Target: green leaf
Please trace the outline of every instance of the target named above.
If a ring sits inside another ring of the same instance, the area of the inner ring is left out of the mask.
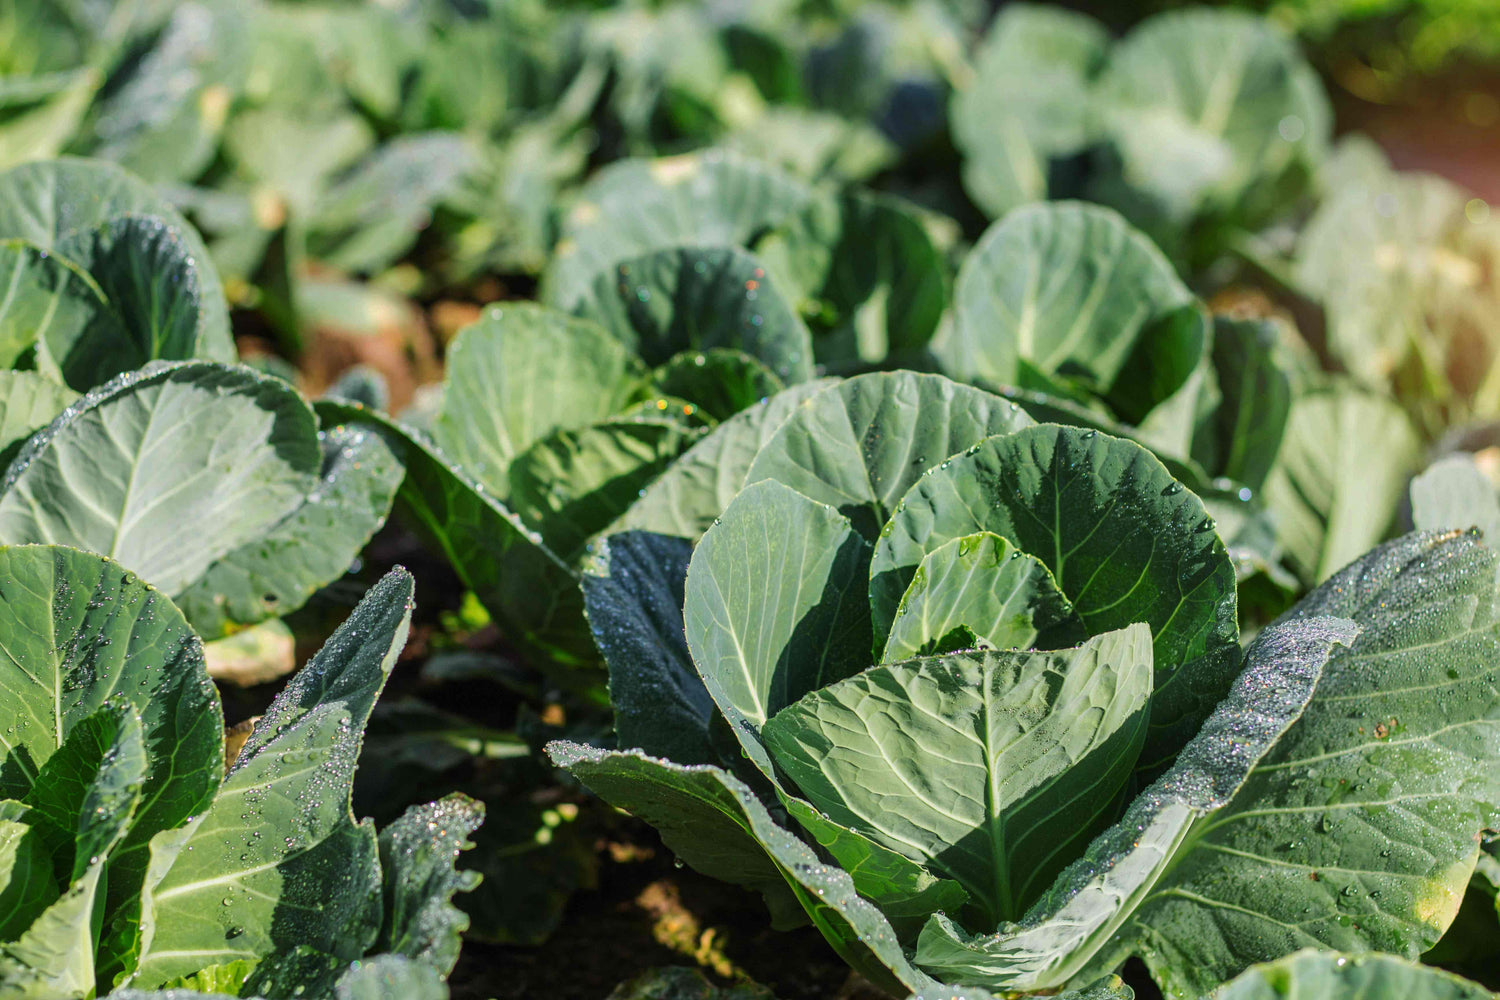
[[[448,993],[442,975],[425,964],[394,954],[376,956],[352,967],[341,975],[334,986],[333,1000],[388,1000],[392,997],[399,997],[403,1000],[448,1000]]]
[[[89,389],[154,360],[222,359],[205,326],[213,308],[205,303],[202,267],[182,233],[160,217],[151,215],[119,214],[90,229],[79,230],[59,239],[53,251],[91,276],[109,307],[95,310],[101,314],[70,338],[66,328],[53,325],[39,342],[40,364],[77,389]]]
[[[341,271],[374,272],[389,266],[410,250],[438,207],[479,164],[479,152],[470,137],[451,132],[435,131],[401,134],[381,144],[319,197],[307,222],[308,254]]]
[[[538,535],[421,435],[380,414],[356,404],[324,400],[314,405],[325,424],[366,425],[378,433],[406,470],[396,500],[397,513],[425,535],[435,550],[445,555],[466,586],[477,594],[509,638],[531,652],[568,666],[595,663],[597,657],[582,614],[582,598],[572,569],[544,545]]]
[[[66,354],[69,345],[94,339],[105,344],[127,340],[128,336],[118,314],[112,309],[98,285],[80,266],[40,246],[18,239],[0,240],[0,274],[4,274],[7,293],[0,303],[0,361],[9,367],[25,360],[32,351],[41,354],[44,363],[55,354]]]
[[[773,274],[797,283],[822,313],[813,342],[817,360],[832,370],[845,371],[871,365],[925,362],[925,348],[934,335],[948,300],[948,264],[913,207],[894,197],[850,191],[837,198],[817,199],[787,225],[756,243]]]
[[[783,381],[762,362],[743,352],[730,349],[716,348],[703,352],[684,352],[674,356],[651,372],[648,378],[651,394],[685,398],[717,420],[726,420],[745,409],[784,390]]]
[[[1038,646],[1038,635],[1068,625],[1078,626],[1067,598],[1062,595],[1050,571],[1035,557],[1020,551],[1008,540],[992,533],[982,532],[950,540],[924,556],[898,606],[879,662],[889,663],[944,651],[934,648],[955,629],[964,627],[992,648],[1028,648]]]
[[[1196,826],[1233,799],[1253,768],[1302,714],[1320,681],[1334,645],[1350,643],[1359,630],[1348,620],[1321,618],[1274,625],[1261,632],[1246,654],[1243,670],[1230,692],[1179,755],[1171,768],[1134,799],[1118,823],[1099,835],[1019,922],[971,934],[943,915],[933,916],[919,938],[916,961],[935,976],[1008,992],[1049,991],[1097,975],[1089,970],[1119,964],[1112,947],[1147,895],[1180,862],[1182,849]]]
[[[1074,990],[1069,990],[1053,995],[1059,1000],[1134,1000],[1135,993],[1116,976],[1109,976],[1089,986]],[[946,988],[925,990],[908,998],[908,1000],[998,1000],[993,995],[981,989],[966,986],[957,988]]]
[[[1280,451],[1266,482],[1263,498],[1277,523],[1278,534],[1292,566],[1307,581],[1322,581],[1385,537],[1406,486],[1406,478],[1419,464],[1421,443],[1408,418],[1397,405],[1386,398],[1360,390],[1348,381],[1337,381],[1328,387],[1302,395],[1293,402]]]
[[[902,500],[876,547],[871,565],[871,603],[876,635],[887,634],[901,598],[925,556],[948,541],[983,531],[1000,535],[1045,564],[1089,636],[1144,622],[1153,630],[1155,691],[1151,707],[1151,730],[1141,765],[1155,766],[1183,744],[1228,688],[1239,655],[1234,568],[1199,498],[1183,488],[1147,450],[1131,442],[1090,431],[1044,425],[990,438],[922,478]]]
[[[1076,202],[1059,202],[1021,207],[987,230],[961,266],[954,292],[954,320],[949,338],[935,349],[949,374],[966,381],[980,378],[1000,383],[1018,383],[1022,361],[1049,375],[1058,373],[1085,380],[1100,396],[1132,388],[1120,378],[1138,351],[1175,361],[1175,351],[1153,351],[1157,339],[1171,340],[1173,314],[1195,301],[1167,259],[1148,238],[1112,209]],[[1152,394],[1158,402],[1181,384],[1180,364],[1169,388]]]
[[[617,162],[597,172],[582,191],[562,225],[562,235],[544,281],[542,300],[571,311],[590,296],[599,280],[619,264],[658,250],[684,246],[747,246],[767,230],[788,222],[815,198],[812,188],[777,169],[718,149],[655,160],[629,159]]]
[[[559,430],[537,441],[513,459],[508,471],[508,500],[515,512],[540,534],[549,548],[570,563],[577,561],[589,537],[606,528],[638,498],[642,489],[703,433],[672,420],[637,418],[612,420],[577,430]]]
[[[1100,956],[1101,967],[1138,950],[1168,996],[1196,996],[1247,967],[1305,946],[1414,955],[1436,943],[1457,912],[1476,862],[1480,831],[1500,823],[1500,783],[1491,749],[1500,737],[1500,670],[1493,652],[1500,635],[1494,616],[1496,556],[1470,535],[1417,533],[1381,547],[1333,577],[1282,618],[1290,626],[1320,615],[1348,616],[1364,630],[1351,646],[1334,651],[1307,709],[1256,765],[1231,802],[1197,826],[1122,932],[1118,947]]]
[[[299,505],[261,537],[220,558],[175,599],[199,633],[209,638],[230,632],[233,625],[245,625],[299,609],[316,590],[341,576],[385,522],[405,470],[380,435],[362,428],[339,425],[319,432],[322,455],[321,475]]]
[[[459,956],[460,936],[469,925],[469,917],[451,902],[455,893],[472,891],[481,879],[476,872],[456,869],[460,851],[472,846],[466,839],[481,824],[485,810],[482,804],[456,793],[441,800],[411,808],[381,832],[379,840],[386,918],[374,950],[398,954],[431,967],[442,977],[450,973]]]
[[[396,471],[378,446],[335,435],[325,444],[340,445],[326,471],[314,415],[291,386],[243,367],[193,362],[159,365],[116,379],[66,410],[59,420],[27,442],[0,485],[0,539],[69,544],[114,557],[172,596],[184,595],[196,622],[212,637],[222,633],[225,619],[246,624],[295,609],[315,588],[340,575],[383,519]],[[290,543],[300,549],[270,569],[264,565]],[[330,510],[334,500],[351,505],[349,512]],[[361,452],[347,463],[343,446]],[[245,583],[264,590],[245,595]]]
[[[970,897],[959,882],[933,875],[927,868],[854,828],[834,820],[806,800],[789,793],[777,782],[776,793],[784,809],[818,844],[832,861],[848,874],[858,895],[875,904],[904,945],[909,945],[927,918],[936,912],[960,912]]]
[[[178,212],[151,187],[115,165],[100,161],[66,158],[24,164],[0,175],[0,238],[23,239],[48,252],[60,252],[69,240],[127,215],[158,219],[195,264],[200,311],[197,320],[197,353],[206,360],[233,361],[235,354],[221,282],[203,242]]]
[[[836,507],[866,539],[873,543],[898,501],[924,473],[982,439],[1033,424],[1018,406],[990,393],[937,376],[904,372],[866,374],[831,386],[799,406],[758,452],[745,479],[749,483],[772,478],[816,501]]]
[[[84,875],[43,912],[17,940],[0,945],[0,995],[9,1000],[53,1000],[58,997],[81,998],[89,996],[95,988],[93,914],[97,906],[101,877],[105,867],[102,863],[90,866]]]
[[[119,163],[153,182],[191,181],[206,168],[214,157],[230,104],[242,87],[251,68],[252,42],[249,8],[192,2],[172,6],[168,17],[142,58],[126,61],[112,76],[97,109],[92,153]]]
[[[704,683],[748,755],[768,776],[773,771],[755,732],[773,715],[806,694],[869,666],[869,610],[864,594],[870,548],[836,510],[812,501],[775,481],[754,483],[739,494],[694,549],[686,580],[683,613],[687,643]]]
[[[1166,222],[1179,227],[1201,213],[1253,229],[1267,222],[1298,191],[1325,155],[1332,126],[1331,108],[1314,71],[1298,51],[1296,43],[1269,20],[1246,11],[1200,9],[1165,13],[1144,21],[1113,48],[1095,89],[1095,113],[1120,160],[1120,181],[1132,200],[1143,200]]]
[[[152,986],[210,965],[263,956],[304,944],[346,960],[362,957],[380,929],[380,869],[374,828],[356,824],[350,809],[350,787],[366,720],[406,639],[412,605],[413,580],[406,572],[395,569],[374,586],[342,626],[268,708],[237,757],[212,805],[183,829],[166,831],[152,841],[153,876],[145,895],[139,963],[132,982]]]
[[[811,693],[766,722],[761,734],[774,759],[819,811],[965,887],[978,923],[987,926],[1019,917],[1052,879],[1107,822],[1144,738],[1151,679],[1151,634],[1143,624],[1093,638],[1077,649],[1059,652],[972,652],[880,666]],[[1055,823],[1064,813],[1068,818],[1065,833]]]
[[[34,373],[21,371],[0,371],[0,461],[8,466],[26,438],[47,425],[64,409],[78,399],[78,394],[68,388]]]
[[[129,831],[110,855],[104,938],[130,933],[138,913],[140,887],[148,866],[148,841],[157,831],[177,827],[207,806],[219,784],[223,757],[223,726],[218,694],[204,668],[201,644],[176,609],[161,594],[118,565],[100,557],[64,547],[0,547],[0,589],[4,613],[0,617],[0,643],[11,653],[0,682],[11,694],[0,700],[0,727],[6,754],[0,765],[0,793],[13,798],[31,794],[41,772],[79,724],[118,698],[141,716],[149,770]],[[112,970],[113,952],[99,961],[106,971]]]
[[[1420,530],[1442,530],[1478,527],[1491,548],[1500,543],[1500,500],[1495,487],[1468,454],[1456,454],[1439,459],[1411,481],[1410,489],[1413,525]]]
[[[624,403],[632,362],[629,351],[597,325],[531,304],[509,304],[493,308],[459,334],[448,354],[448,381],[434,435],[439,446],[473,478],[502,500],[508,495],[508,465],[527,447],[558,430],[588,427],[615,412]]]
[[[1279,334],[1273,320],[1237,320],[1217,316],[1214,322],[1213,363],[1222,400],[1215,413],[1206,456],[1200,452],[1195,441],[1194,453],[1206,466],[1259,492],[1278,454],[1292,407],[1292,379],[1278,357]]]
[[[1494,995],[1482,986],[1434,968],[1385,954],[1351,955],[1308,948],[1269,963],[1251,967],[1214,993],[1216,1000],[1288,1000],[1295,997],[1318,997],[1327,1000],[1388,1000],[1395,997],[1410,1000],[1489,1000]]]
[[[0,996],[38,998],[91,995],[94,989],[96,938],[103,913],[100,885],[110,853],[123,841],[141,801],[149,769],[139,718],[127,704],[107,706],[75,724],[60,748],[43,766],[29,799],[41,833],[53,835],[53,862],[68,889],[14,941],[0,946]]]
[[[785,382],[805,382],[813,373],[812,341],[809,331],[757,257],[736,247],[671,247],[619,262],[593,279],[589,292],[572,306],[575,313],[598,322],[649,365],[659,365],[680,352],[734,349],[759,360]]]
[[[11,800],[0,800],[0,915],[0,941],[14,941],[60,894],[54,875],[50,852],[41,832],[32,824],[29,812],[22,803]]]
[[[755,889],[764,895],[777,927],[796,926],[798,904],[841,957],[879,987],[893,992],[936,985],[908,962],[893,931],[881,912],[858,895],[847,873],[824,864],[806,844],[775,824],[764,806],[741,781],[716,767],[689,767],[632,752],[610,752],[561,741],[548,746],[549,756],[604,799],[657,827],[668,847],[685,862],[706,875]]]
[[[314,996],[331,1000],[447,1000],[448,994],[442,975],[427,965],[396,954],[385,954],[351,962],[306,946],[300,946],[267,959],[256,968],[239,992],[240,996],[263,997],[291,997]],[[143,1000],[159,1000],[159,993],[143,993]],[[197,1000],[197,994],[190,994],[181,1000]]]
[[[0,170],[20,163],[57,156],[77,130],[102,80],[102,74],[91,66],[22,80],[10,75],[0,87],[0,106],[4,112],[0,120]],[[33,25],[31,31],[38,32],[54,30],[52,26],[44,27]],[[34,84],[36,89],[24,94],[16,92],[16,85],[29,90]],[[22,111],[17,105],[30,105]]]
[[[1109,39],[1104,27],[1088,16],[1059,8],[1029,3],[1012,3],[1000,9],[974,57],[974,77],[954,95],[950,107],[954,143],[962,153],[962,178],[967,193],[992,217],[999,217],[1025,203],[1047,199],[1052,185],[1050,175],[1053,161],[1074,155],[1086,146],[1092,137],[1090,80],[1104,60]]]
[[[1373,388],[1385,389],[1410,361],[1419,358],[1423,367],[1437,368],[1413,388],[1439,398],[1457,388],[1444,370],[1452,340],[1463,337],[1462,304],[1470,302],[1481,331],[1487,326],[1489,291],[1480,276],[1481,261],[1471,259],[1463,240],[1475,227],[1464,214],[1470,193],[1435,174],[1394,172],[1377,149],[1373,161],[1355,181],[1329,184],[1327,194],[1300,234],[1292,264],[1296,285],[1323,305],[1327,315],[1327,350],[1354,376]],[[1364,151],[1348,144],[1341,152],[1347,160]],[[1480,382],[1470,373],[1470,392]],[[1464,355],[1468,366],[1474,366],[1474,355]]]
[[[748,481],[747,476],[756,455],[804,400],[835,383],[825,379],[795,385],[741,412],[717,426],[669,465],[610,528],[609,532],[640,530],[696,542]]]
[[[581,581],[587,616],[595,639],[609,669],[609,690],[618,745],[686,764],[708,764],[720,760],[709,733],[717,710],[691,659],[683,628],[684,585],[693,545],[687,540],[641,531],[626,531],[607,536],[598,543],[594,557],[585,566]]]
[[[74,725],[57,751],[43,764],[26,799],[34,825],[49,842],[49,849],[63,884],[72,884],[83,878],[90,866],[98,866],[124,835],[140,801],[149,769],[140,718],[127,704],[109,703]]]
[[[163,989],[169,992],[173,990],[189,990],[201,993],[218,993],[222,990],[231,991],[229,995],[238,995],[245,982],[255,969],[255,963],[243,959],[228,963],[207,967],[190,976],[180,977],[168,983]]]

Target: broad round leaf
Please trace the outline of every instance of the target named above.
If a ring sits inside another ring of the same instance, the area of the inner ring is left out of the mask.
[[[427,437],[358,404],[322,400],[315,407],[326,422],[368,426],[380,436],[405,470],[395,504],[397,512],[424,535],[436,550],[448,558],[464,583],[474,591],[510,639],[546,663],[580,664],[597,663],[597,654],[582,614],[582,598],[572,568],[544,544],[540,536],[442,452],[435,449]]]
[[[433,435],[446,454],[498,498],[508,495],[508,466],[519,453],[556,430],[583,428],[615,412],[625,400],[632,359],[626,347],[594,323],[528,303],[491,307],[480,320],[462,330],[448,353],[446,391]]]
[[[707,689],[752,760],[770,775],[771,768],[756,734],[768,718],[800,697],[869,666],[869,610],[863,594],[870,548],[835,509],[813,501],[776,481],[763,481],[745,487],[696,546],[689,566],[682,611],[689,650]]]
[[[937,376],[903,371],[860,376],[829,387],[801,404],[760,450],[745,479],[749,483],[772,478],[814,500],[838,508],[867,540],[874,541],[900,498],[922,474],[984,438],[1020,429],[1034,423],[1018,406],[990,393]]]
[[[549,548],[571,563],[582,555],[588,538],[604,529],[638,499],[642,490],[703,433],[672,420],[638,418],[610,420],[577,430],[560,430],[535,442],[515,458],[508,471],[508,500],[514,511],[539,533]]]
[[[735,247],[683,247],[666,249],[623,261],[596,277],[588,295],[577,302],[572,311],[599,323],[651,365],[661,365],[680,352],[730,348],[756,358],[787,382],[803,382],[813,374],[812,340],[807,328],[756,256]]]
[[[1320,582],[1386,537],[1409,476],[1420,464],[1421,442],[1407,415],[1391,399],[1360,389],[1345,379],[1300,396],[1292,402],[1281,446],[1262,493],[1291,566],[1307,581]]]
[[[954,295],[954,323],[947,341],[935,349],[951,375],[966,380],[981,378],[1010,385],[1019,382],[1023,363],[1049,375],[1058,373],[1082,379],[1099,395],[1108,395],[1137,352],[1155,353],[1153,339],[1171,331],[1161,329],[1171,316],[1195,300],[1160,250],[1114,210],[1073,201],[1021,207],[987,230],[960,268]],[[1198,359],[1192,356],[1186,365],[1189,370]],[[1172,389],[1186,376],[1176,377]]]
[[[1248,12],[1201,9],[1164,13],[1142,23],[1113,48],[1096,87],[1097,111],[1121,158],[1124,185],[1146,196],[1168,219],[1181,223],[1200,212],[1228,215],[1248,225],[1261,224],[1286,197],[1277,189],[1305,180],[1325,155],[1331,129],[1331,110],[1314,71],[1297,50],[1296,43],[1268,20]]]
[[[1272,962],[1254,966],[1214,992],[1214,1000],[1291,1000],[1296,997],[1317,997],[1323,1000],[1491,1000],[1493,994],[1484,987],[1441,970],[1390,955],[1376,954],[1342,954],[1321,949],[1308,948]]]
[[[754,238],[794,217],[815,199],[811,188],[778,169],[719,150],[652,160],[624,160],[603,169],[588,182],[564,222],[562,236],[545,279],[544,300],[570,311],[589,297],[596,282],[618,264],[650,252],[680,246],[748,246]]]
[[[1019,918],[1052,879],[1109,820],[1116,795],[1130,775],[1144,735],[1151,686],[1151,637],[1143,624],[1090,639],[1077,649],[1060,651],[963,652],[876,667],[810,693],[766,722],[761,733],[774,759],[818,810],[966,888],[979,927]]]
[[[58,421],[31,439],[11,467],[0,490],[0,538],[10,542],[65,543],[111,556],[168,593],[180,593],[220,558],[258,538],[298,506],[314,483],[321,463],[313,414],[288,385],[242,368],[188,362],[122,377],[69,408]]]
[[[963,182],[968,194],[994,218],[1024,203],[1047,199],[1052,161],[1079,153],[1092,138],[1090,81],[1104,60],[1109,38],[1103,26],[1089,17],[1065,9],[1029,3],[1011,3],[1000,9],[975,56],[974,78],[954,95],[950,105],[954,142],[963,154]]]
[[[629,530],[650,532],[696,542],[747,483],[749,471],[756,456],[786,420],[805,400],[836,382],[827,379],[795,385],[723,422],[681,455],[645,489],[625,513],[608,529],[610,533]]]
[[[1020,922],[990,932],[984,927],[971,934],[946,915],[934,915],[920,935],[915,960],[940,978],[1011,992],[1052,991],[1071,981],[1089,981],[1097,967],[1115,968],[1123,958],[1116,944],[1135,932],[1130,920],[1142,900],[1176,862],[1194,824],[1232,800],[1252,770],[1305,711],[1335,646],[1350,643],[1360,630],[1348,620],[1317,618],[1267,627],[1247,652],[1242,672],[1230,692],[1178,756],[1173,766],[1133,800],[1120,821],[1098,836]]]
[[[717,420],[726,420],[757,403],[776,395],[786,387],[783,381],[764,363],[740,351],[719,348],[703,352],[690,351],[676,355],[652,371],[647,378],[654,395],[683,398]]]
[[[925,554],[897,608],[880,660],[887,663],[950,650],[939,646],[958,628],[993,648],[1057,648],[1068,644],[1069,634],[1081,627],[1047,566],[997,534],[982,532],[948,541]]]
[[[1414,955],[1432,946],[1452,923],[1474,870],[1480,832],[1500,823],[1500,779],[1493,752],[1500,737],[1500,629],[1495,620],[1496,555],[1471,535],[1417,533],[1380,547],[1329,580],[1284,617],[1284,627],[1297,627],[1328,615],[1346,616],[1363,629],[1351,645],[1335,649],[1307,708],[1255,766],[1230,803],[1198,827],[1122,931],[1117,946],[1099,955],[1097,967],[1113,967],[1131,951],[1139,952],[1167,994],[1198,995],[1258,961],[1268,961],[1305,946]]]

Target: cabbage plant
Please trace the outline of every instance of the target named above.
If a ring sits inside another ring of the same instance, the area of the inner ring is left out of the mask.
[[[482,815],[477,805],[459,796],[413,809],[382,832],[351,815],[350,789],[365,723],[405,641],[412,604],[413,579],[397,569],[376,585],[314,659],[283,689],[225,770],[224,721],[217,692],[205,671],[202,644],[167,597],[113,560],[60,545],[0,547],[6,601],[0,613],[0,642],[9,652],[0,680],[8,695],[0,709],[5,733],[0,784],[0,995],[17,998],[86,998],[122,984],[144,989],[170,985],[272,998],[331,994],[348,964],[379,953],[383,967],[438,989],[453,964],[467,919],[451,905],[452,894],[473,886],[473,876],[453,869],[457,855]]]
[[[934,377],[899,373],[849,379],[803,400],[754,455],[744,485],[698,539],[636,528],[607,537],[584,585],[621,716],[619,750],[554,742],[552,757],[605,799],[651,822],[684,862],[762,892],[778,927],[810,920],[853,967],[893,992],[963,985],[1019,994],[1086,988],[1137,955],[1169,996],[1198,997],[1252,965],[1310,946],[1416,955],[1437,940],[1453,918],[1495,811],[1495,557],[1474,536],[1456,531],[1411,535],[1376,550],[1336,575],[1240,650],[1233,567],[1202,502],[1141,445],[1096,431],[1034,423],[996,397]]]
[[[1247,12],[1206,8],[1165,12],[1141,21],[1123,38],[1113,41],[1102,24],[1083,14],[1038,4],[1010,4],[996,16],[975,54],[972,74],[961,80],[949,108],[954,138],[963,155],[963,185],[977,204],[997,219],[1019,205],[1048,198],[1083,197],[1119,208],[1179,258],[1201,267],[1234,242],[1238,231],[1255,231],[1295,209],[1326,154],[1332,126],[1331,108],[1318,77],[1290,37],[1270,21]]]

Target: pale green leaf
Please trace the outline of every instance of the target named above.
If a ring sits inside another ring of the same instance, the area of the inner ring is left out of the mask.
[[[636,529],[696,542],[748,481],[747,477],[756,455],[802,402],[835,382],[825,379],[795,385],[721,423],[674,461],[608,529],[609,533]]]
[[[1060,8],[1031,3],[1011,3],[999,10],[974,57],[974,77],[952,97],[950,113],[955,144],[963,154],[962,173],[965,190],[992,217],[1000,217],[1017,206],[1049,197],[1052,161],[1074,155],[1088,144],[1095,128],[1091,120],[1091,79],[1102,63],[1110,40],[1103,26],[1089,17]]]
[[[1280,450],[1262,495],[1276,522],[1278,535],[1295,570],[1307,581],[1321,581],[1383,539],[1392,522],[1409,474],[1419,465],[1421,443],[1409,419],[1393,401],[1339,380],[1328,387],[1294,399]]]
[[[889,663],[939,651],[934,646],[955,629],[965,627],[992,648],[1028,648],[1037,646],[1040,633],[1059,638],[1057,630],[1074,624],[1071,605],[1059,590],[1050,570],[1035,557],[1017,549],[1010,541],[992,533],[983,532],[951,540],[925,554],[898,606],[880,660]]]
[[[418,432],[361,405],[322,400],[314,406],[326,424],[366,425],[379,434],[406,471],[395,501],[398,514],[421,531],[436,550],[446,556],[467,587],[473,590],[512,641],[551,660],[567,664],[594,663],[597,657],[582,614],[582,596],[571,568],[541,542],[540,537]]]
[[[1475,866],[1481,831],[1500,823],[1500,775],[1492,764],[1500,732],[1494,601],[1496,556],[1470,535],[1415,533],[1379,548],[1335,576],[1283,617],[1289,627],[1319,615],[1347,616],[1364,629],[1351,646],[1335,650],[1307,707],[1252,771],[1231,802],[1196,826],[1179,849],[1171,870],[1151,888],[1110,950],[1100,955],[1100,968],[1138,950],[1168,996],[1195,997],[1258,961],[1270,960],[1305,946],[1414,956],[1436,943],[1455,917]]]
[[[300,506],[317,484],[321,460],[313,414],[288,385],[245,369],[205,363],[179,363],[120,377],[68,409],[62,418],[30,440],[12,464],[0,489],[0,538],[7,541],[67,544],[113,557],[169,594],[181,594],[219,560],[245,545],[260,540]]]
[[[869,611],[865,596],[869,547],[838,512],[771,480],[745,488],[694,549],[686,580],[683,614],[687,643],[705,685],[751,759],[769,775],[772,769],[755,731],[780,710],[808,693],[869,666]]]
[[[812,499],[839,509],[872,544],[899,500],[924,473],[989,436],[1014,431],[1033,423],[1018,406],[993,394],[934,375],[903,372],[866,374],[828,387],[799,406],[759,451],[744,480],[749,483],[772,478]]]
[[[433,430],[439,446],[473,478],[502,500],[507,496],[509,463],[530,445],[560,429],[581,429],[614,413],[624,403],[632,361],[628,349],[594,323],[525,303],[494,307],[461,332],[447,355],[448,379],[441,412]]]
[[[1171,316],[1195,300],[1168,260],[1147,237],[1112,209],[1078,202],[1059,202],[1018,208],[988,230],[961,266],[954,292],[954,322],[948,338],[936,350],[946,370],[956,378],[1018,383],[1023,362],[1048,375],[1060,372],[1087,380],[1092,390],[1108,396],[1136,353],[1159,356],[1154,340],[1171,339]],[[1160,374],[1175,389],[1185,377]],[[1154,393],[1159,401],[1171,391]]]
[[[1320,680],[1334,645],[1350,643],[1359,630],[1348,620],[1321,618],[1272,626],[1261,633],[1246,655],[1244,669],[1231,691],[1179,755],[1171,768],[1134,799],[1119,822],[1098,836],[1019,922],[970,933],[942,914],[932,917],[919,938],[916,959],[921,966],[941,978],[1008,992],[1052,991],[1072,982],[1091,982],[1089,967],[1114,967],[1119,960],[1111,949],[1145,897],[1175,865],[1196,824],[1227,804],[1246,783],[1250,770],[1300,717]]]
[[[1491,1000],[1493,994],[1486,988],[1443,971],[1391,955],[1373,954],[1347,955],[1310,947],[1269,963],[1250,968],[1211,994],[1214,1000],[1366,1000]]]
[[[880,666],[813,692],[767,721],[761,734],[775,761],[819,810],[964,887],[980,926],[1018,918],[1051,880],[1108,821],[1143,740],[1151,685],[1151,639],[1144,624],[1090,639],[1078,649],[1049,653],[1031,651],[959,653]],[[1068,829],[1060,834],[1056,821],[1065,814]]]
[[[808,329],[755,256],[735,247],[673,247],[623,261],[595,278],[587,296],[575,303],[573,311],[602,325],[648,364],[659,365],[680,352],[736,349],[760,361],[786,382],[802,382],[813,373],[812,342]]]
[[[26,438],[47,425],[69,405],[78,399],[78,394],[64,386],[31,372],[0,370],[0,460],[8,465]]]
[[[642,418],[610,420],[577,430],[559,430],[536,441],[515,457],[508,470],[507,500],[518,515],[540,534],[549,548],[571,564],[582,554],[588,538],[607,527],[637,499],[643,489],[703,433],[674,420]]]

